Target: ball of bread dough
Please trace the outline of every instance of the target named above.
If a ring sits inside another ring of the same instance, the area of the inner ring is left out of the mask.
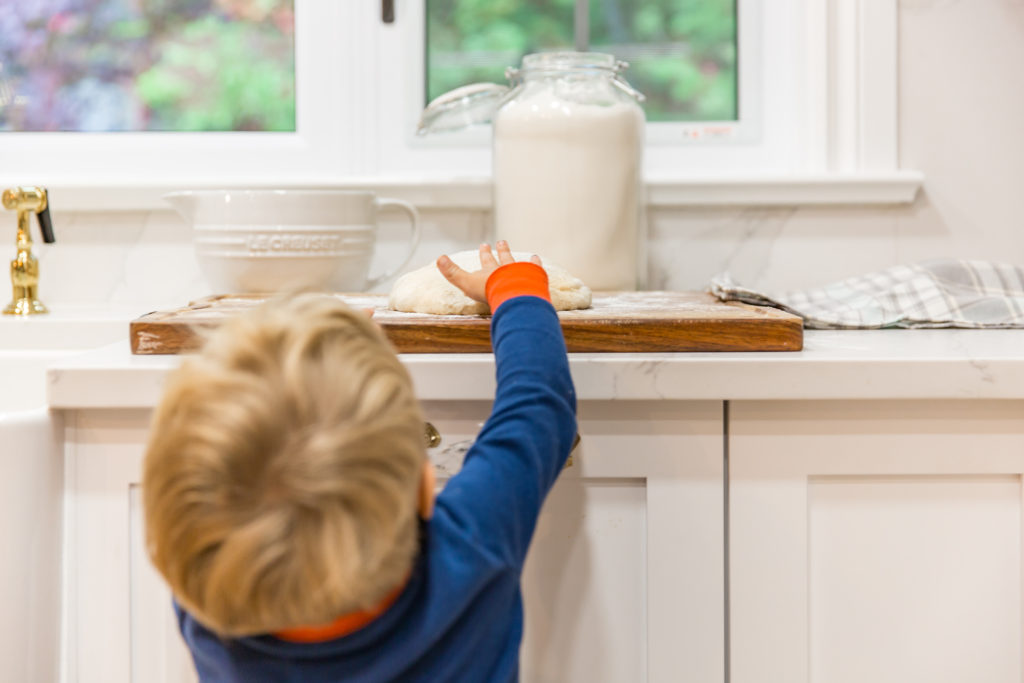
[[[490,312],[487,304],[474,301],[445,279],[433,262],[423,267],[402,276],[396,281],[390,293],[389,308],[397,311],[444,315],[482,315]],[[556,310],[569,310],[589,308],[591,304],[591,291],[583,282],[555,264],[544,261],[543,266],[548,275],[552,303]],[[479,251],[471,250],[449,255],[454,263],[469,272],[480,270]],[[513,256],[516,261],[528,261],[531,254],[514,251]]]

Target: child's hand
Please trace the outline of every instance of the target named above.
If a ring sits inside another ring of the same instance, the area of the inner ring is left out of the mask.
[[[508,243],[503,240],[496,243],[498,258],[496,262],[489,244],[482,244],[479,249],[481,269],[473,272],[468,272],[457,266],[447,255],[442,255],[436,262],[438,269],[445,278],[472,299],[486,304],[486,284],[489,277],[500,266],[515,262]],[[534,264],[541,265],[541,259],[535,255],[529,260]]]

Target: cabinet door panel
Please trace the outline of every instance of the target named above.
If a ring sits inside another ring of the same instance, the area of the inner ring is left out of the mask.
[[[720,681],[724,679],[724,579],[722,405],[714,402],[584,402],[579,406],[581,443],[545,504],[523,574],[526,626],[522,655],[522,679],[533,682]],[[100,411],[79,413],[68,428],[70,516],[76,519],[69,545],[68,570],[76,576],[69,615],[69,681],[192,683],[196,678],[174,622],[166,587],[148,562],[144,551],[138,481],[149,415],[146,411]],[[491,409],[487,402],[429,402],[424,405],[426,417],[441,433],[442,444],[429,452],[441,472],[441,485],[461,467],[461,460]],[[110,617],[97,628],[95,616],[101,608]]]
[[[734,682],[812,683],[1006,681],[1021,681],[1022,481],[1024,462],[1024,403],[1003,401],[731,402],[729,412],[731,671]]]
[[[545,504],[523,575],[526,625],[521,660],[522,680],[540,683],[648,681],[724,681],[724,546],[722,404],[711,402],[653,401],[586,401],[579,404],[578,425],[581,442]],[[427,403],[425,413],[443,437],[433,458],[450,476],[490,411],[487,403]]]
[[[141,486],[131,483],[129,492],[130,538],[130,649],[131,681],[153,683],[194,683],[197,679],[190,655],[182,639],[170,602],[170,593],[160,576],[149,561],[145,551],[144,530],[141,501]]]
[[[525,621],[521,676],[524,681],[559,683],[563,681],[646,681],[646,539],[645,488],[642,480],[586,480],[567,477],[556,484],[542,512],[523,574]]]
[[[808,583],[810,637],[810,680],[849,683],[865,681],[1020,681],[1021,478],[1017,476],[971,475],[909,476],[811,477],[809,484]]]
[[[66,493],[65,498],[65,659],[62,680],[71,683],[117,683],[131,680],[131,555],[145,552],[131,547],[129,493],[131,484],[138,483],[150,414],[147,410],[85,411],[72,412],[65,420]]]

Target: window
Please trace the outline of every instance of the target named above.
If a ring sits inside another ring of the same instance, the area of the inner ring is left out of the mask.
[[[762,84],[765,78],[761,8],[766,0],[558,0],[551,2],[486,3],[475,0],[419,0],[399,6],[404,11],[393,28],[382,30],[382,60],[399,64],[383,81],[389,84],[402,83],[402,89],[383,90],[379,102],[382,129],[389,131],[383,143],[381,167],[431,174],[437,168],[457,168],[474,175],[488,174],[487,135],[476,131],[423,139],[411,135],[423,103],[450,89],[474,81],[505,82],[504,67],[518,65],[523,53],[548,49],[571,49],[609,52],[631,64],[624,77],[647,97],[644,107],[648,122],[646,166],[648,174],[672,174],[730,168],[769,168],[770,162],[750,160],[763,140]],[[773,0],[771,20],[781,25],[794,17],[793,6],[805,0]],[[684,145],[690,150],[686,155],[656,151],[662,147]],[[724,157],[700,146],[729,144]]]
[[[735,0],[734,56],[722,62],[733,69],[735,120],[697,121],[653,111],[649,116],[644,174],[651,203],[843,203],[911,201],[922,179],[918,173],[898,171],[896,155],[897,109],[897,0]],[[468,0],[411,0],[398,4],[398,22],[378,29],[376,52],[382,75],[376,107],[377,152],[372,171],[385,176],[399,175],[417,179],[483,177],[489,176],[488,135],[475,131],[446,137],[416,138],[412,133],[434,77],[439,90],[456,80],[440,73],[458,61],[451,53],[478,47],[479,24],[458,30],[450,8]],[[545,9],[546,42],[564,41],[571,35],[575,45],[584,34],[587,46],[644,54],[666,48],[655,41],[642,46],[613,35],[607,10],[613,0],[590,0],[585,23],[578,14],[582,1],[555,0],[535,5]],[[644,27],[640,12],[659,7],[658,21],[696,21],[693,7],[712,3],[680,0],[619,0],[613,4],[625,12],[621,24]],[[506,57],[533,48],[495,22],[491,29],[507,41]],[[705,107],[691,105],[690,111],[728,113],[730,98],[708,97]],[[434,43],[436,78],[430,71],[431,13],[438,5]],[[641,59],[625,75],[636,86],[644,76]],[[470,2],[481,11],[495,11],[507,3]],[[564,28],[569,9],[573,11],[573,31]],[[728,35],[728,29],[719,28],[705,35]],[[480,62],[500,60],[493,52]],[[715,99],[726,101],[725,106],[710,106]],[[664,8],[683,8],[675,15]],[[474,70],[466,78],[485,75]],[[645,88],[657,94],[657,85]]]
[[[255,40],[256,56],[248,58],[228,47],[185,41],[187,54],[217,65],[210,73],[215,82],[244,83],[226,117],[210,114],[204,122],[162,113],[153,129],[116,132],[57,132],[48,123],[12,123],[19,114],[12,108],[0,116],[0,183],[49,185],[56,206],[87,208],[155,208],[163,191],[197,186],[378,186],[430,204],[483,207],[489,205],[489,132],[479,130],[453,136],[415,137],[416,122],[428,97],[465,80],[502,80],[503,67],[516,64],[522,52],[573,45],[613,52],[633,63],[625,76],[649,97],[645,175],[654,203],[777,201],[908,201],[921,178],[896,171],[896,0],[524,0],[508,3],[479,0],[395,0],[395,23],[383,23],[380,2],[305,0],[167,0],[142,5],[196,8],[271,8],[261,21],[239,21],[257,28],[267,19],[276,26],[293,7],[293,43]],[[94,131],[98,104],[118,100],[111,89],[79,86],[89,114],[69,129]],[[144,50],[160,39],[157,30],[131,22],[107,33]],[[134,86],[149,105],[175,99],[174,78],[147,84],[140,74]],[[281,95],[268,103],[266,118],[256,124],[239,94],[251,90]],[[47,6],[103,8],[138,6],[130,0],[52,0]],[[15,35],[11,23],[30,15],[29,2],[0,15],[0,36]],[[212,20],[183,13],[209,32],[234,32],[224,10]],[[0,106],[9,107],[16,94],[0,85]],[[287,81],[289,61],[294,59],[294,82]],[[12,44],[0,41],[0,60]],[[100,56],[109,40],[95,40]]]
[[[556,2],[481,3],[474,0],[427,0],[426,77],[427,101],[459,86],[481,81],[503,82],[505,67],[518,64],[525,53],[554,49],[608,52],[630,63],[629,81],[647,97],[644,107],[648,121],[737,121],[737,17],[735,0],[563,0]]]
[[[339,77],[338,66],[350,61],[338,36],[346,24],[347,3],[312,0],[171,0],[141,3],[124,0],[56,0],[46,3],[17,3],[0,15],[0,35],[21,37],[0,42],[6,88],[0,87],[0,171],[4,185],[37,184],[52,188],[55,206],[69,206],[61,202],[62,188],[79,192],[72,205],[140,206],[122,192],[110,191],[94,196],[94,190],[154,188],[144,199],[144,206],[159,207],[162,191],[207,185],[319,185],[359,170],[346,152],[344,110],[347,92],[354,90],[348,73]],[[56,97],[26,97],[35,93],[53,93]]]
[[[201,0],[197,2],[136,3],[125,0],[105,0],[101,3],[67,0],[54,7],[49,3],[16,3],[0,15],[0,32],[5,38],[0,45],[0,131],[36,132],[239,131],[295,131],[295,100],[294,9],[292,0],[233,2],[226,0]]]

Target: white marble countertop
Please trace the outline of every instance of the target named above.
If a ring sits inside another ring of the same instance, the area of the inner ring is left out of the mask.
[[[806,331],[803,352],[571,354],[570,360],[579,400],[603,400],[902,399],[1024,398],[1024,330],[884,330],[876,331]],[[61,359],[47,371],[47,394],[50,407],[62,409],[91,408],[148,408],[156,405],[166,373],[180,363],[182,356],[131,356],[127,340]],[[490,400],[494,393],[493,358],[490,354],[412,354],[403,356],[421,400]]]
[[[79,306],[63,306],[51,307],[50,312],[44,315],[20,316],[0,315],[0,352],[19,352],[76,349],[89,349],[127,337],[130,321],[140,315],[138,306],[87,305]]]

